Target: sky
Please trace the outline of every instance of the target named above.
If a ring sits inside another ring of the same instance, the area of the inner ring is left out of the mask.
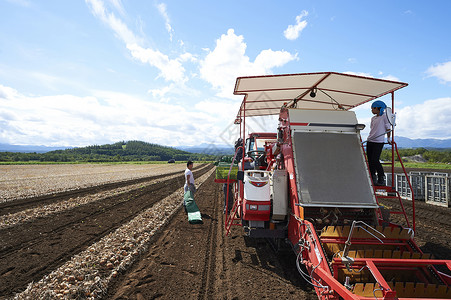
[[[229,1],[81,0],[0,0],[0,144],[78,147],[136,140],[176,147],[203,144],[231,144],[237,137],[238,128],[233,123],[243,97],[232,95],[236,78],[242,76],[332,71],[405,82],[409,85],[395,93],[397,118],[396,135],[412,138],[451,139],[451,17],[451,0],[417,1],[405,0],[355,1],[337,0],[255,1]],[[368,125],[361,135],[367,135],[371,116],[369,103],[354,109],[360,122]],[[275,132],[278,120],[274,118],[254,123],[254,130]],[[388,103],[392,100],[386,96],[380,99]]]

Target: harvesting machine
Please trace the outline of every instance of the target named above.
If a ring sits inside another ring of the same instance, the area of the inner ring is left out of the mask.
[[[319,299],[451,299],[451,261],[436,259],[421,251],[414,241],[415,227],[415,200],[412,192],[412,214],[407,214],[402,199],[390,183],[385,186],[375,186],[371,178],[360,132],[364,126],[358,123],[355,113],[351,109],[385,95],[391,98],[391,106],[393,110],[395,91],[406,86],[406,83],[331,72],[245,77],[237,78],[234,94],[245,95],[234,123],[240,126],[240,137],[245,144],[236,146],[235,159],[239,159],[237,174],[231,180],[232,163],[227,177],[216,180],[234,186],[223,190],[236,196],[230,213],[226,211],[225,227],[228,235],[232,226],[242,226],[247,236],[288,242],[296,255],[296,263],[301,276],[314,287]],[[272,133],[246,133],[246,121],[248,117],[278,115],[278,128]],[[388,211],[380,202],[385,198],[399,199],[401,211]],[[391,172],[394,173],[394,160],[398,152],[393,133],[391,139],[392,150]],[[402,221],[397,224],[390,221],[390,216]]]

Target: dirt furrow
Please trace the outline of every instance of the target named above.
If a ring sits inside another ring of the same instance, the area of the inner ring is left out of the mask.
[[[32,222],[5,229],[0,231],[0,238],[2,242],[0,253],[0,295],[9,296],[24,289],[29,282],[37,280],[62,264],[75,254],[85,249],[91,244],[131,219],[139,213],[183,186],[184,179],[182,175],[172,179],[148,185],[143,184],[141,189],[110,197],[44,218],[37,219]],[[194,172],[196,177],[208,171],[209,167]]]
[[[141,178],[109,183],[72,190],[44,195],[36,197],[30,197],[0,202],[0,216],[13,213],[20,211],[61,201],[62,198],[74,198],[110,190],[118,188],[156,180],[181,173],[180,171],[178,172],[173,172],[161,175],[150,176]],[[198,170],[204,166],[200,166],[193,169]]]
[[[224,216],[222,212],[222,187],[210,178],[194,196],[203,216],[204,224],[190,225],[183,210],[179,211],[168,225],[156,237],[148,252],[125,273],[118,276],[109,289],[105,299],[260,299],[264,298],[285,299],[317,299],[317,297],[301,278],[296,269],[294,252],[288,249],[276,254],[265,240],[245,238],[241,227],[235,226],[229,236],[224,236]]]
[[[214,277],[216,269],[216,265],[217,245],[215,237],[218,235],[218,227],[222,224],[218,224],[218,220],[215,218],[218,214],[218,210],[220,210],[218,201],[214,200],[219,198],[218,188],[216,189],[205,191],[206,198],[213,199],[212,204],[212,213],[211,220],[208,226],[208,231],[206,239],[208,242],[206,247],[203,270],[202,275],[201,285],[199,290],[198,299],[209,299],[214,298],[215,293],[214,286]],[[207,216],[204,214],[205,218]]]

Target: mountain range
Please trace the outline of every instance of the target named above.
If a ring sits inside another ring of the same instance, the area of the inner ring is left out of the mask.
[[[45,153],[51,151],[58,150],[62,150],[71,148],[73,147],[52,147],[41,145],[18,145],[4,144],[0,143],[0,152],[15,152],[34,153],[32,152],[39,153]]]
[[[451,148],[451,139],[413,139],[397,136],[396,141],[398,148]],[[223,145],[203,143],[195,146],[184,146],[174,147],[174,148],[192,153],[196,153],[216,155],[229,155],[234,153],[233,147],[228,145]],[[68,149],[74,147],[49,147],[41,145],[36,146],[34,145],[18,145],[4,144],[0,143],[0,152],[8,152],[43,153],[51,151]]]
[[[395,140],[399,148],[451,148],[451,139],[411,139],[400,136],[395,136]]]

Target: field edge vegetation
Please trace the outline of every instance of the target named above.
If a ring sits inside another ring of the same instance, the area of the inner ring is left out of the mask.
[[[13,162],[22,163],[80,163],[103,162],[113,163],[116,162],[163,162],[171,160],[178,161],[185,161],[189,160],[196,161],[214,161],[217,157],[214,155],[199,153],[192,153],[165,146],[139,141],[125,141],[112,144],[98,145],[60,150],[51,151],[43,153],[4,152],[0,152],[0,163],[9,163]]]

